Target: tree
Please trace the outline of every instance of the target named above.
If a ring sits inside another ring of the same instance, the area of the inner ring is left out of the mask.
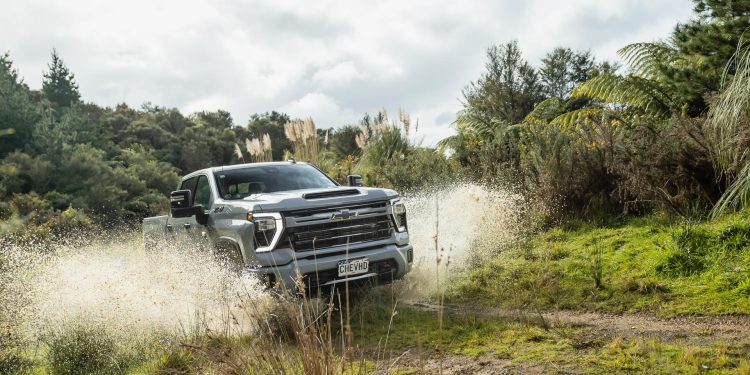
[[[704,114],[709,109],[705,93],[716,93],[721,89],[722,79],[726,67],[729,78],[735,74],[736,65],[727,63],[737,51],[740,42],[747,39],[750,22],[750,0],[693,0],[697,17],[683,24],[677,24],[669,41],[685,58],[685,64],[665,66],[663,72],[668,81],[673,81],[681,102],[687,103],[687,112],[694,116]]]
[[[195,123],[199,124],[203,124],[207,126],[221,130],[233,128],[234,126],[233,120],[230,113],[223,110],[219,110],[214,112],[204,111],[199,112],[192,115],[191,118]]]
[[[486,127],[493,128],[502,125],[516,124],[523,120],[526,116],[543,98],[543,89],[536,71],[531,65],[522,58],[521,52],[516,41],[512,41],[503,45],[490,47],[487,51],[487,57],[486,70],[477,81],[472,83],[463,90],[464,102],[464,108],[459,115],[458,121],[479,124]]]
[[[49,71],[45,72],[43,81],[42,92],[45,98],[51,102],[55,108],[68,107],[80,101],[80,95],[77,83],[75,81],[75,76],[70,71],[54,49],[52,50],[52,60],[48,65]]]
[[[29,89],[19,78],[16,70],[14,69],[8,53],[0,55],[0,133],[5,135],[0,140],[0,158],[16,150],[22,150],[28,145],[32,137],[34,125],[40,117],[37,107],[31,100]]]
[[[750,44],[746,44],[737,52],[732,68],[735,72],[724,89],[718,97],[718,101],[711,109],[708,120],[711,128],[711,143],[713,163],[723,174],[727,178],[729,186],[714,208],[713,214],[718,215],[731,208],[745,208],[750,207],[750,155],[746,152],[750,146]]]
[[[247,128],[250,133],[250,138],[259,138],[268,133],[271,139],[273,160],[283,160],[285,151],[291,150],[292,146],[291,143],[284,134],[284,125],[291,120],[289,116],[283,113],[272,111],[273,112],[252,115],[248,122]],[[245,142],[244,139],[240,141]]]
[[[88,145],[81,144],[65,148],[56,179],[56,191],[72,196],[72,203],[74,207],[85,209],[101,216],[116,219],[121,211],[128,193],[128,189],[124,189],[121,182],[116,181],[114,171],[105,158],[105,153]]]
[[[568,97],[574,89],[576,85],[589,79],[591,72],[595,65],[594,60],[589,52],[575,52],[568,48],[558,47],[546,55],[542,60],[542,66],[540,69],[540,77],[544,87],[544,92],[547,97],[564,98]]]
[[[329,134],[330,140],[329,140],[331,149],[335,154],[338,160],[344,159],[350,155],[355,156],[359,154],[361,150],[359,148],[356,142],[356,138],[360,130],[357,126],[352,125],[348,125],[335,130]]]

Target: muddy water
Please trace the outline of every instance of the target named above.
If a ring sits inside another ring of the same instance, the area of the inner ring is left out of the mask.
[[[15,259],[11,288],[17,292],[12,309],[22,316],[23,325],[32,333],[74,321],[92,321],[129,335],[149,331],[185,332],[195,329],[221,331],[227,333],[249,333],[253,326],[242,320],[248,307],[258,310],[269,304],[270,298],[252,278],[234,275],[215,263],[209,255],[192,253],[176,247],[165,247],[149,253],[144,251],[138,235],[134,234],[117,240],[101,239],[94,245],[78,248],[61,247],[48,255],[40,255],[32,249],[2,249]],[[490,256],[494,250],[514,239],[518,228],[521,200],[519,196],[489,190],[473,184],[460,184],[412,196],[406,199],[411,237],[415,248],[415,268],[402,285],[408,285],[411,296],[426,298],[436,291],[436,273],[460,272],[470,261]]]

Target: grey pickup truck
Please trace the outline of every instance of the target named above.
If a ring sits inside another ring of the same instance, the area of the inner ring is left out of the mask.
[[[208,168],[191,173],[182,178],[177,191],[170,193],[171,211],[169,215],[143,219],[144,244],[148,250],[164,242],[184,246],[196,246],[212,252],[231,266],[256,274],[267,287],[280,287],[297,292],[297,277],[301,274],[304,287],[313,292],[346,281],[371,281],[386,283],[402,278],[411,268],[413,249],[409,242],[405,205],[394,190],[361,187],[361,176],[348,176],[349,186],[343,186],[312,165],[291,160],[287,162],[257,163]]]

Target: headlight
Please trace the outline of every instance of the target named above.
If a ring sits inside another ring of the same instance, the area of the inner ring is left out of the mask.
[[[283,226],[281,215],[278,213],[263,213],[261,214],[248,214],[248,220],[252,220],[254,227],[255,252],[266,252],[274,249],[280,237]]]
[[[275,231],[276,227],[275,219],[271,218],[259,218],[254,221],[255,227],[256,232],[262,232]]]
[[[392,215],[395,226],[398,232],[404,232],[408,229],[407,225],[406,212],[406,208],[404,204],[399,199],[391,201],[392,207]]]

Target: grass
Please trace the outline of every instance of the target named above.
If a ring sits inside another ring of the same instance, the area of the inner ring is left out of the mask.
[[[435,312],[411,308],[398,308],[395,317],[388,308],[367,302],[355,309],[367,309],[366,319],[353,319],[355,358],[343,368],[334,368],[322,373],[333,374],[362,374],[374,372],[393,374],[413,374],[424,373],[419,361],[436,361],[438,343],[446,356],[460,357],[468,361],[490,358],[503,361],[503,365],[520,372],[627,373],[712,373],[717,374],[750,373],[747,354],[750,349],[750,340],[735,342],[706,341],[699,344],[687,342],[665,342],[649,338],[608,338],[581,326],[555,326],[538,321],[461,315],[445,312],[442,322],[442,331]],[[53,364],[37,368],[37,374],[88,373],[158,374],[298,374],[307,373],[302,352],[294,341],[284,341],[279,345],[266,346],[262,350],[285,362],[275,367],[264,366],[274,362],[259,358],[258,337],[229,337],[204,335],[192,337],[190,341],[149,352],[137,361],[127,360],[132,357],[108,344],[102,347],[112,349],[109,356],[90,357],[103,360],[104,365],[97,367],[100,361],[87,361],[79,368],[93,371],[60,372]],[[97,353],[101,347],[89,345],[93,341],[102,341],[98,336],[83,341],[85,352]],[[127,367],[112,367],[112,363],[127,363]],[[344,354],[335,352],[336,359],[341,359]],[[383,346],[385,336],[389,337],[387,347]],[[74,360],[83,358],[78,350]]]
[[[455,275],[452,288],[447,297],[450,302],[476,303],[507,308],[570,309],[615,312],[647,312],[665,316],[689,314],[713,315],[726,314],[750,314],[750,215],[746,212],[707,222],[676,222],[657,217],[631,219],[618,226],[598,227],[582,224],[552,229],[537,235],[483,263],[466,273]]]
[[[110,337],[93,326],[69,327],[50,338],[48,351],[33,374],[74,374],[97,373],[138,374],[298,374],[309,373],[310,360],[334,365],[317,373],[335,374],[363,374],[367,373],[412,374],[425,373],[421,363],[435,360],[440,355],[458,357],[468,361],[492,359],[502,361],[505,366],[521,372],[625,373],[750,373],[750,340],[727,342],[704,340],[663,342],[657,339],[609,337],[583,326],[557,324],[536,319],[518,319],[462,315],[446,311],[440,320],[435,312],[400,306],[393,310],[385,302],[387,290],[379,290],[379,296],[361,301],[352,308],[352,353],[340,349],[342,324],[331,324],[331,341],[326,352],[305,356],[312,349],[302,347],[307,339],[319,340],[326,339],[328,333],[311,335],[307,338],[260,335],[232,337],[214,333],[186,336],[180,341],[159,347],[146,342],[135,345],[112,341]],[[302,328],[291,320],[292,330],[298,332]],[[131,347],[149,348],[141,351],[123,350]],[[76,362],[75,371],[65,366]]]
[[[32,358],[7,357],[26,362],[27,373],[40,374],[304,374],[361,374],[368,373],[409,374],[426,373],[425,362],[438,363],[457,359],[467,361],[495,361],[520,372],[627,373],[731,373],[750,374],[750,339],[724,342],[707,332],[696,331],[692,338],[611,337],[591,328],[533,319],[504,318],[429,311],[406,307],[394,301],[393,288],[382,288],[349,307],[325,303],[314,305],[309,299],[281,300],[272,314],[265,310],[247,310],[258,322],[258,334],[235,337],[215,332],[197,332],[166,343],[147,338],[136,343],[119,342],[95,325],[61,327],[44,338],[44,349]],[[616,225],[598,226],[578,223],[540,233],[467,271],[439,277],[448,287],[448,302],[522,309],[530,313],[546,309],[576,309],[612,312],[647,312],[665,316],[688,314],[746,314],[750,312],[750,214],[742,213],[707,222],[676,222],[656,216],[632,219]]]
[[[750,369],[747,353],[750,348],[750,341],[726,343],[720,342],[710,342],[699,345],[675,342],[663,342],[657,339],[644,338],[632,339],[603,337],[585,327],[563,326],[551,328],[541,322],[512,319],[469,316],[445,313],[442,334],[446,353],[472,358],[487,357],[506,360],[508,366],[517,370],[535,372],[630,373],[634,372],[657,373],[747,373]],[[415,350],[420,343],[424,348],[426,357],[433,357],[440,334],[436,317],[434,312],[406,308],[400,309],[394,320],[392,329],[389,335],[389,349],[399,354],[406,350]],[[365,333],[357,337],[358,344],[364,347],[380,345],[388,327],[388,313],[382,312],[371,316],[365,327],[355,327],[355,331]],[[407,363],[397,370],[410,371],[420,371],[413,363]]]

